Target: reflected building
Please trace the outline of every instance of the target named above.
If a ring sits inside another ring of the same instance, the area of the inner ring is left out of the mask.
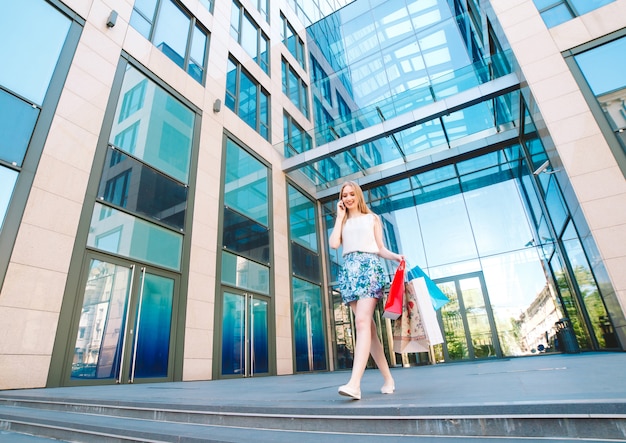
[[[626,216],[616,208],[626,207],[625,80],[626,18],[626,0],[579,1],[437,0],[177,0],[136,1],[107,24],[111,6],[104,0],[34,0],[3,5],[0,94],[0,389],[238,378],[350,369],[356,332],[350,308],[342,304],[336,280],[342,261],[341,251],[328,248],[339,190],[345,179],[359,183],[372,210],[381,217],[387,247],[405,254],[410,268],[420,267],[450,299],[437,311],[445,342],[419,355],[394,353],[392,323],[375,312],[383,346],[394,367],[527,356],[564,351],[555,345],[558,321],[567,320],[582,352],[626,350],[626,281],[622,269],[626,240]],[[390,277],[396,264],[384,261]]]

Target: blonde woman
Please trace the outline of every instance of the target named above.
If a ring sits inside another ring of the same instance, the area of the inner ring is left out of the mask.
[[[395,386],[383,348],[377,333],[373,315],[377,302],[382,298],[386,277],[380,258],[401,261],[403,256],[390,251],[383,244],[382,224],[378,216],[372,212],[366,204],[362,191],[358,184],[348,181],[343,184],[340,191],[335,224],[329,240],[330,247],[336,249],[342,246],[344,263],[339,275],[339,286],[343,302],[350,306],[355,318],[356,332],[356,341],[351,378],[347,384],[339,387],[338,393],[356,400],[361,400],[361,380],[365,370],[370,352],[384,379],[384,383],[381,389],[382,394],[390,394],[394,392]]]

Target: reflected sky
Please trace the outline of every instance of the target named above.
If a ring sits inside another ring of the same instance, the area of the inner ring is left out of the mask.
[[[522,343],[517,328],[532,329],[535,341],[545,337],[544,333],[531,328],[524,320],[532,317],[534,324],[555,322],[551,319],[538,319],[532,307],[551,299],[542,259],[542,248],[535,239],[533,215],[529,211],[534,201],[526,201],[524,183],[517,175],[519,150],[513,146],[508,149],[494,152],[372,189],[366,192],[373,210],[384,218],[388,227],[393,225],[394,235],[387,238],[396,239],[396,244],[388,244],[389,248],[405,255],[409,266],[420,266],[433,280],[454,278],[468,274],[482,273],[504,353],[508,355],[524,355],[540,342]],[[552,308],[550,315],[557,315]]]

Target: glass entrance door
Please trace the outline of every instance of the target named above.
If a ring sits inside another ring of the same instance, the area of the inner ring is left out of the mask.
[[[250,377],[256,375],[269,375],[269,337],[268,333],[269,321],[269,299],[255,294],[245,293],[237,293],[233,291],[224,291],[223,296],[221,374],[221,376],[231,376]]]
[[[174,338],[177,277],[161,271],[129,262],[88,257],[81,308],[75,320],[77,328],[69,378],[71,384],[87,381],[105,383],[134,383],[140,381],[164,381],[171,378],[171,351]]]
[[[440,279],[435,281],[450,300],[450,302],[442,307],[439,314],[442,321],[445,341],[443,345],[443,354],[445,361],[467,360],[494,357],[501,357],[501,350],[489,301],[482,273],[476,273],[445,279]]]

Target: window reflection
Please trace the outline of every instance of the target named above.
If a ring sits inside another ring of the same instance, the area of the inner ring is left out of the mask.
[[[0,46],[0,60],[2,60],[2,69],[0,69],[0,84],[4,87],[29,100],[38,105],[42,105],[51,79],[71,24],[70,20],[47,2],[42,0],[35,0],[27,2],[3,2],[0,18],[0,36],[5,43]],[[10,44],[5,44],[10,40]]]
[[[109,141],[115,146],[183,183],[188,183],[195,115],[191,110],[154,83],[147,80],[145,76],[130,65],[125,75],[115,120]]]
[[[574,57],[592,91],[601,107],[612,129],[616,134],[624,149],[626,149],[626,80],[623,74],[626,70],[626,62],[623,56],[626,50],[626,36],[619,39],[582,53]]]
[[[156,47],[175,63],[186,71],[199,83],[203,83],[208,49],[208,32],[201,28],[195,17],[184,9],[180,4],[173,0],[137,0],[134,5],[130,21],[130,25],[138,31],[147,39],[151,40]],[[212,11],[212,1],[203,0],[206,8]]]
[[[93,212],[86,246],[125,257],[136,259],[175,270],[180,270],[182,251],[182,235],[165,228],[147,222],[110,207],[96,203]]]
[[[184,226],[187,202],[187,187],[175,181],[134,159],[113,148],[109,148],[107,155],[98,193],[99,199],[141,215],[166,224],[182,232]]]

